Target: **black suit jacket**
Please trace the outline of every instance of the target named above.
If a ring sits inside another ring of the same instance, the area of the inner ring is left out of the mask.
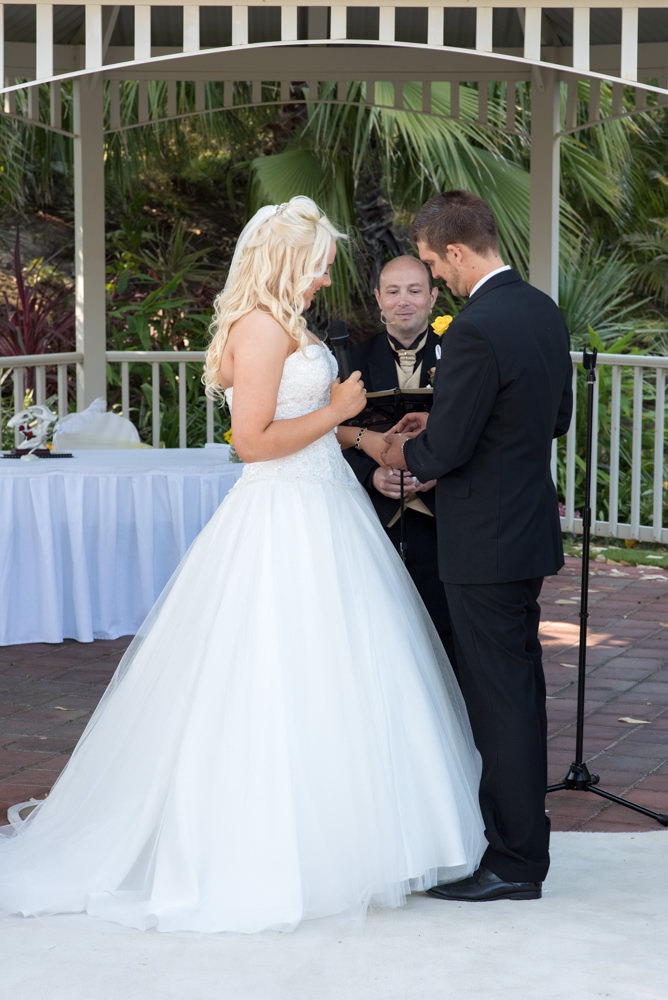
[[[433,405],[425,432],[405,444],[404,452],[408,468],[422,480],[437,478],[436,497],[440,576],[445,583],[496,583],[540,577],[557,572],[564,562],[556,493],[550,471],[551,442],[568,429],[572,408],[572,371],[567,327],[554,301],[509,270],[492,277],[473,295],[442,337],[442,356],[436,379]]]
[[[351,370],[360,370],[367,391],[371,392],[387,390],[396,388],[398,383],[394,355],[388,343],[387,334],[383,331],[350,348],[350,356]],[[372,487],[371,480],[377,464],[363,452],[349,447],[343,453],[361,484],[368,489],[374,506],[383,525],[389,523],[399,506],[398,502],[384,496]],[[437,365],[435,350],[441,339],[429,328],[421,369],[420,386],[425,388],[429,383],[429,370]],[[426,493],[419,494],[421,500],[434,512],[435,508],[435,491],[431,490]]]

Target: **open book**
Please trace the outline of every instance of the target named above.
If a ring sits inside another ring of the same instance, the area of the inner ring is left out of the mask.
[[[433,397],[433,387],[423,387],[404,390],[398,388],[367,393],[367,404],[364,410],[346,423],[356,426],[360,426],[383,432],[388,430],[408,413],[415,412],[428,412],[431,408]]]

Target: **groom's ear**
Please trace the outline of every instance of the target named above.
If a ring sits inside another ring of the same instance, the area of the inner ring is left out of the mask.
[[[455,264],[460,265],[462,264],[466,253],[466,249],[465,245],[458,243],[451,244],[447,244],[445,257],[450,255],[451,259]]]

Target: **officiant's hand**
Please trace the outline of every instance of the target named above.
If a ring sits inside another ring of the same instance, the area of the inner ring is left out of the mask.
[[[415,436],[426,428],[429,413],[425,412],[412,412],[407,414],[395,425],[390,430],[388,434],[398,433],[399,434],[405,434],[409,436]]]
[[[415,491],[418,493],[427,492],[432,489],[436,486],[437,480],[433,479],[423,483],[416,479],[415,481],[416,483]]]
[[[391,468],[392,469],[379,468],[374,471],[372,479],[373,486],[381,494],[391,499],[399,500],[401,496],[401,481],[403,476],[404,486],[404,495],[414,494],[420,485],[415,477],[409,472]]]

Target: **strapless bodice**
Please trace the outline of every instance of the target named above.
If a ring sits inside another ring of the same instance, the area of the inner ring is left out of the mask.
[[[338,373],[336,360],[326,346],[310,343],[303,351],[297,350],[286,359],[277,397],[275,420],[297,418],[324,406],[329,402],[331,385]],[[357,481],[343,455],[333,430],[301,450],[283,458],[246,464],[238,484],[246,484],[253,481],[270,479],[327,481],[357,487]],[[233,407],[233,387],[224,391],[231,411]]]

